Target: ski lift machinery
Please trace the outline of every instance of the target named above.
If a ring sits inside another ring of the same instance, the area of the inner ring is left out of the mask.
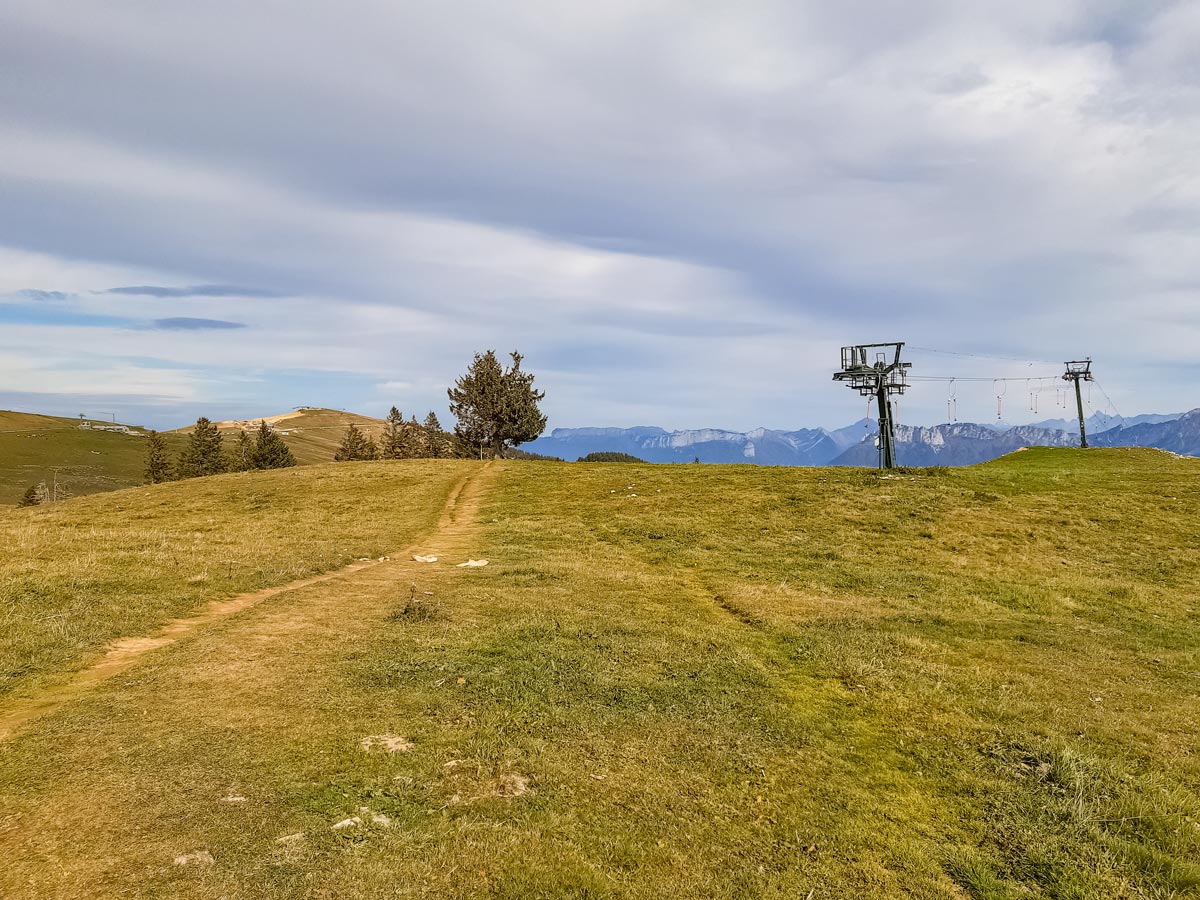
[[[901,361],[902,342],[845,346],[841,348],[841,369],[833,375],[833,380],[844,382],[862,395],[875,398],[879,425],[879,468],[884,469],[895,468],[895,443],[892,395],[902,395],[908,387],[906,379],[911,363]]]

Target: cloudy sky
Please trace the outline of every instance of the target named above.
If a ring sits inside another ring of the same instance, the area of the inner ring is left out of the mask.
[[[445,389],[479,348],[520,349],[546,392],[551,425],[840,426],[862,416],[860,398],[830,381],[842,343],[907,340],[914,374],[990,377],[1056,374],[1063,359],[1092,355],[1102,387],[1122,413],[1180,411],[1200,401],[1200,0],[812,2],[387,2],[6,0],[0,9],[0,406],[72,415],[83,411],[161,426],[323,405],[365,412],[445,410]],[[901,421],[945,421],[947,385],[922,381],[902,401]],[[960,418],[996,418],[995,386],[985,380],[958,388]],[[1022,382],[1008,387],[1004,419],[1023,422],[1060,413],[1050,390],[1034,413]]]

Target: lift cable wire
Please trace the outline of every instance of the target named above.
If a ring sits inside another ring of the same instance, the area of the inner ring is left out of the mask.
[[[1118,408],[1098,381],[1093,381],[1093,382],[1114,412],[1119,419],[1124,419]]]
[[[912,382],[986,382],[990,383],[1003,382],[1061,382],[1063,376],[1017,376],[997,378],[988,378],[973,376],[915,376],[911,375],[906,378]]]
[[[1014,357],[998,355],[978,354],[941,350],[908,345],[909,351],[915,351],[966,358],[992,360],[998,360],[1025,363],[1029,365],[1041,364],[1046,365],[1059,365],[1055,361],[1036,359],[1025,359]]]

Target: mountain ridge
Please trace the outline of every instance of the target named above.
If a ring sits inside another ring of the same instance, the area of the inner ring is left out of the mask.
[[[623,452],[651,462],[751,463],[761,465],[876,465],[877,422],[862,420],[839,429],[811,428],[788,431],[761,427],[744,432],[712,428],[667,430],[657,426],[556,428],[521,449],[574,461],[593,452]],[[902,465],[968,465],[993,459],[1023,447],[1036,446],[1067,447],[1079,445],[1075,428],[1051,428],[1038,424],[1022,425],[958,422],[927,426],[897,425],[897,460]],[[1087,421],[1090,443],[1096,446],[1135,446],[1154,447],[1185,455],[1200,456],[1200,409],[1186,413],[1141,415],[1128,418],[1106,417],[1096,413]],[[1107,421],[1123,423],[1106,429],[1099,427]],[[1048,420],[1065,422],[1075,427],[1074,420]]]

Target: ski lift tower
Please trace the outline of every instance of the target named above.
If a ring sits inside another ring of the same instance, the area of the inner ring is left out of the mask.
[[[879,424],[879,468],[884,469],[895,468],[895,442],[891,395],[904,393],[907,387],[906,370],[912,365],[900,359],[903,342],[847,346],[841,349],[841,370],[832,375],[834,380],[846,382],[863,396],[874,397],[877,403]]]
[[[1064,381],[1073,381],[1076,395],[1080,435],[1080,447],[1085,449],[1088,447],[1086,435],[1086,431],[1080,386],[1081,381],[1092,382],[1094,378],[1090,368],[1092,362],[1088,357],[1086,360],[1066,361],[1066,371],[1063,376]]]

